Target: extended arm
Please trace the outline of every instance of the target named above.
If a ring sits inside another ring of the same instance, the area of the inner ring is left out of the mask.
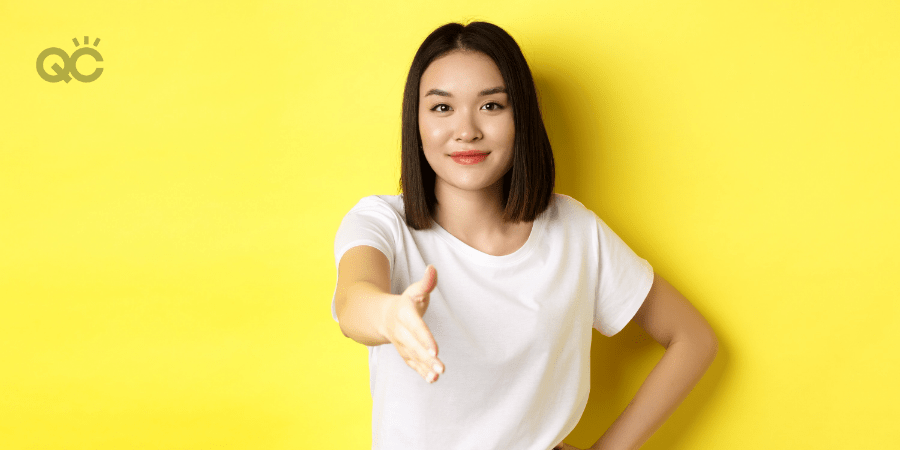
[[[428,382],[435,382],[445,368],[437,357],[437,345],[422,317],[428,306],[429,294],[436,286],[437,274],[435,269],[429,265],[423,279],[410,285],[401,295],[390,294],[390,267],[386,256],[374,247],[358,246],[349,250],[343,255],[339,264],[338,279],[334,302],[339,324],[344,335],[364,345],[373,346],[392,343],[409,366],[418,372]]]
[[[666,349],[665,354],[649,375],[627,407],[604,434],[590,449],[597,450],[626,450],[638,449],[658,429],[690,392],[714,360],[718,345],[716,336],[703,316],[672,285],[656,274],[651,289],[633,320]]]
[[[358,246],[347,251],[342,257],[339,265],[337,285],[335,295],[335,309],[340,327],[344,335],[364,345],[374,346],[390,342],[382,333],[379,326],[383,321],[385,310],[393,296],[390,292],[389,264],[385,255],[375,248],[367,246]]]

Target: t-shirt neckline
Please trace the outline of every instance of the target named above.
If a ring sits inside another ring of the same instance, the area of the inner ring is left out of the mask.
[[[543,211],[533,222],[532,227],[528,238],[524,244],[518,249],[512,253],[506,255],[498,256],[487,254],[470,246],[454,236],[446,230],[432,218],[432,224],[436,234],[457,250],[461,252],[474,262],[482,265],[491,266],[505,266],[516,263],[526,258],[537,245],[540,240],[544,228],[546,211]]]

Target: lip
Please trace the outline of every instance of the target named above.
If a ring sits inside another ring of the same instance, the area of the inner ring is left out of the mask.
[[[483,161],[488,156],[489,152],[485,152],[474,150],[467,151],[463,151],[455,152],[450,155],[454,162],[458,164],[465,165],[470,165],[477,164]]]
[[[483,151],[473,150],[468,150],[464,151],[453,152],[450,157],[468,157],[486,155],[490,152]]]

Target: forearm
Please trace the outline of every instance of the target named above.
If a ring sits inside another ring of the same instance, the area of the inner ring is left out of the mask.
[[[397,296],[382,291],[373,284],[365,281],[360,281],[348,287],[342,300],[336,304],[336,311],[340,327],[344,335],[362,344],[369,346],[375,346],[391,342],[384,335],[382,329],[386,308]]]
[[[596,450],[632,450],[640,448],[674,411],[690,392],[714,360],[717,349],[716,338],[712,338],[701,342],[681,341],[670,344],[662,358],[649,375],[627,407],[604,434],[590,449]]]

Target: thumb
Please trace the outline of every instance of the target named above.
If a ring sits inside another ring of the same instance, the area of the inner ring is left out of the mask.
[[[437,279],[437,274],[436,270],[431,264],[426,267],[425,273],[420,281],[416,283],[416,289],[412,292],[411,292],[413,300],[421,302],[425,299],[428,294],[436,287]]]

